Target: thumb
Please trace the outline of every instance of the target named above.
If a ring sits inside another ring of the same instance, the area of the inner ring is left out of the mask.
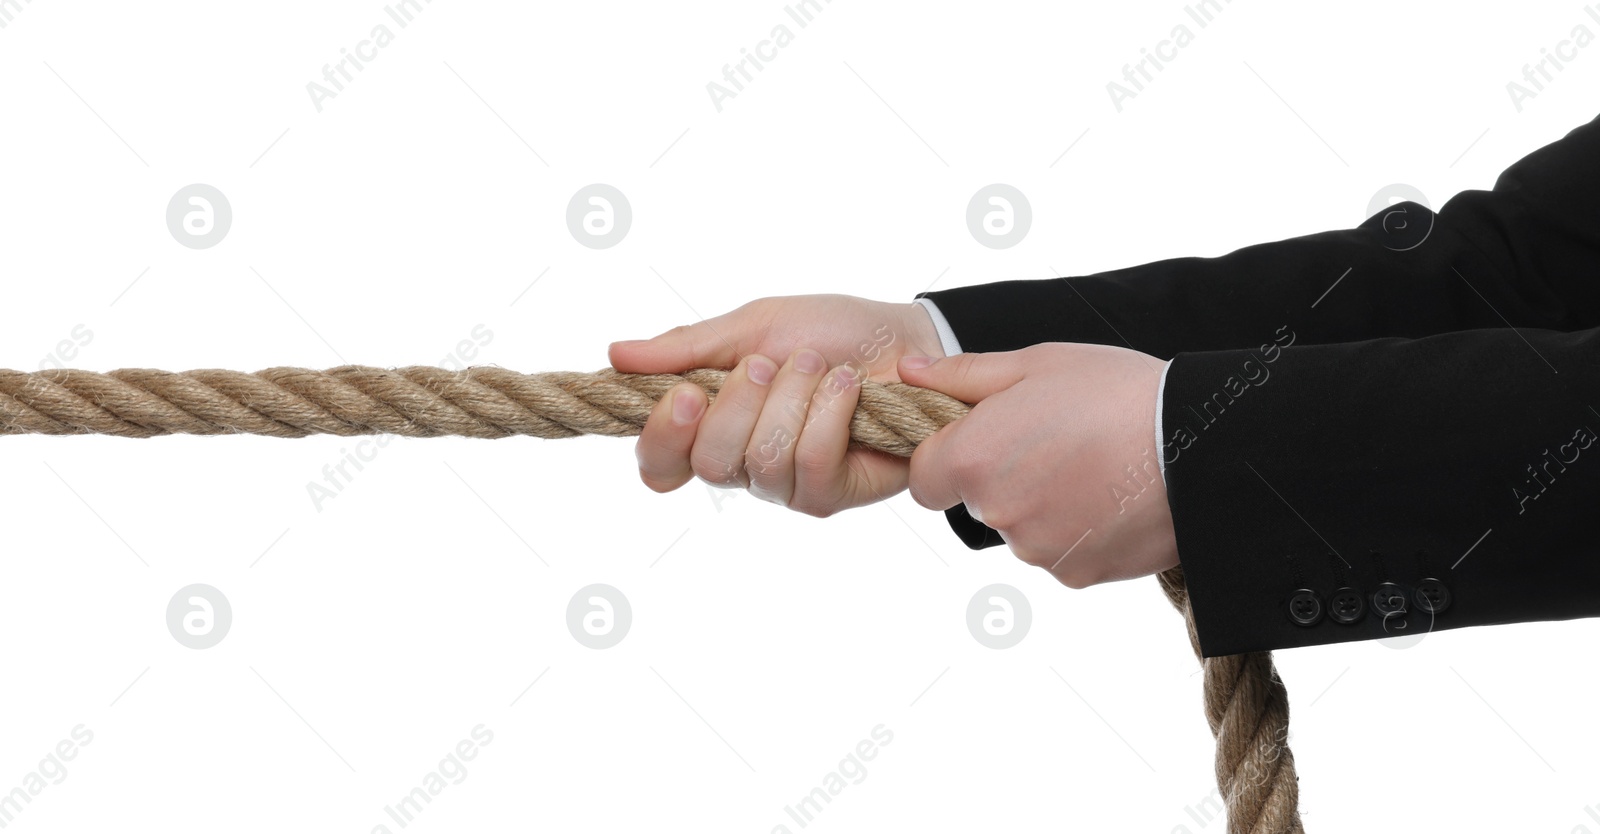
[[[911,356],[901,357],[897,371],[900,378],[905,383],[942,392],[964,402],[973,404],[1009,388],[1024,379],[1026,367],[1015,351],[992,353],[963,353],[929,362],[929,357]]]
[[[700,367],[731,368],[743,358],[735,347],[742,334],[741,323],[725,315],[694,324],[676,327],[648,340],[616,341],[609,346],[608,355],[613,368],[625,373],[677,373]]]

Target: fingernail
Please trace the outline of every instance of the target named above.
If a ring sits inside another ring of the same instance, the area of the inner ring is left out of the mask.
[[[816,351],[805,349],[798,353],[795,359],[795,366],[801,373],[812,374],[821,372],[825,365],[823,357]]]
[[[842,392],[846,390],[859,379],[858,375],[854,368],[848,365],[844,365],[837,368],[832,375],[832,385],[837,392]]]
[[[749,358],[747,366],[747,375],[750,380],[761,385],[769,384],[774,378],[778,369],[775,363],[763,356],[754,355]]]
[[[672,414],[674,422],[680,426],[689,424],[699,417],[702,409],[701,399],[689,391],[680,391],[674,395],[672,406]]]
[[[629,347],[640,343],[646,340],[621,340],[611,343],[610,348]]]
[[[932,357],[916,355],[902,357],[900,361],[901,367],[913,370],[922,369],[927,367],[935,361]]]

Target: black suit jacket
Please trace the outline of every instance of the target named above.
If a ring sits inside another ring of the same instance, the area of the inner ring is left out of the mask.
[[[1515,163],[1490,190],[1461,192],[1438,211],[1404,202],[1354,228],[1257,245],[1215,259],[1182,258],[1084,277],[996,283],[929,293],[966,351],[1003,351],[1052,340],[1124,345],[1171,361],[1160,411],[1168,497],[1203,650],[1207,656],[1375,638],[1468,626],[1600,616],[1600,317],[1600,123],[1599,118]],[[973,549],[1004,543],[958,505],[946,513],[957,534]]]

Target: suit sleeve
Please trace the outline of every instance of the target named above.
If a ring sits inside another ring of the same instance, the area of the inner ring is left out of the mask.
[[[1211,655],[1343,641],[1470,625],[1600,615],[1596,530],[1576,508],[1595,505],[1600,450],[1589,451],[1600,422],[1595,327],[1600,324],[1600,125],[1597,119],[1505,170],[1492,190],[1463,192],[1437,211],[1402,203],[1354,228],[1253,246],[1219,258],[1183,258],[1085,277],[1001,283],[930,293],[966,351],[1000,351],[1053,340],[1118,344],[1172,360],[1161,405],[1168,493],[1204,653]],[[999,545],[1000,538],[957,506],[948,513],[953,529],[972,548]],[[1513,503],[1498,516],[1496,497]]]

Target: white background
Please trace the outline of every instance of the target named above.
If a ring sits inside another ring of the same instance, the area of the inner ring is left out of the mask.
[[[1579,3],[1518,4],[1479,14],[1457,5],[1231,3],[1203,30],[1174,4],[891,4],[836,0],[802,30],[775,3],[625,4],[431,3],[403,30],[376,3],[33,3],[17,5],[0,34],[0,272],[5,284],[0,366],[34,371],[80,325],[93,336],[62,364],[90,369],[440,364],[481,324],[494,335],[473,361],[527,370],[602,368],[608,341],[651,335],[764,295],[839,291],[898,301],[937,287],[1088,272],[1353,225],[1391,182],[1419,187],[1435,206],[1594,116],[1600,48],[1588,47],[1519,113],[1505,87],[1580,24],[1600,32]],[[1221,831],[1200,807],[1215,788],[1198,676],[1181,624],[1152,579],[1072,592],[1000,549],[972,553],[908,496],[822,521],[696,484],[662,497],[639,484],[628,440],[395,440],[319,513],[306,491],[353,443],[349,439],[16,437],[1,440],[0,792],[16,787],[80,723],[95,736],[6,830],[372,830],[479,723],[495,735],[410,830],[800,830],[782,809],[808,793],[881,723],[894,737],[808,830]],[[1593,717],[1595,622],[1441,632],[1408,649],[1369,643],[1282,652],[1307,823],[1312,830],[1600,831]],[[984,649],[965,630],[967,600],[989,583],[1013,584],[1032,600],[1033,630],[1011,650]],[[572,593],[596,581],[618,586],[633,604],[633,629],[615,649],[582,648],[564,625]],[[233,629],[215,649],[185,649],[167,632],[163,612],[177,588],[213,584],[232,601]],[[614,249],[583,248],[565,228],[568,198],[595,181],[621,188],[633,206],[633,229]],[[1033,206],[1033,230],[1009,250],[980,247],[964,226],[968,198],[996,181],[1020,188]],[[218,187],[233,205],[232,230],[210,250],[179,247],[164,225],[168,198],[196,181]],[[1119,113],[1105,86],[1181,23],[1195,40]],[[395,41],[318,113],[305,87],[382,22]],[[782,22],[794,41],[718,113],[705,86]]]

